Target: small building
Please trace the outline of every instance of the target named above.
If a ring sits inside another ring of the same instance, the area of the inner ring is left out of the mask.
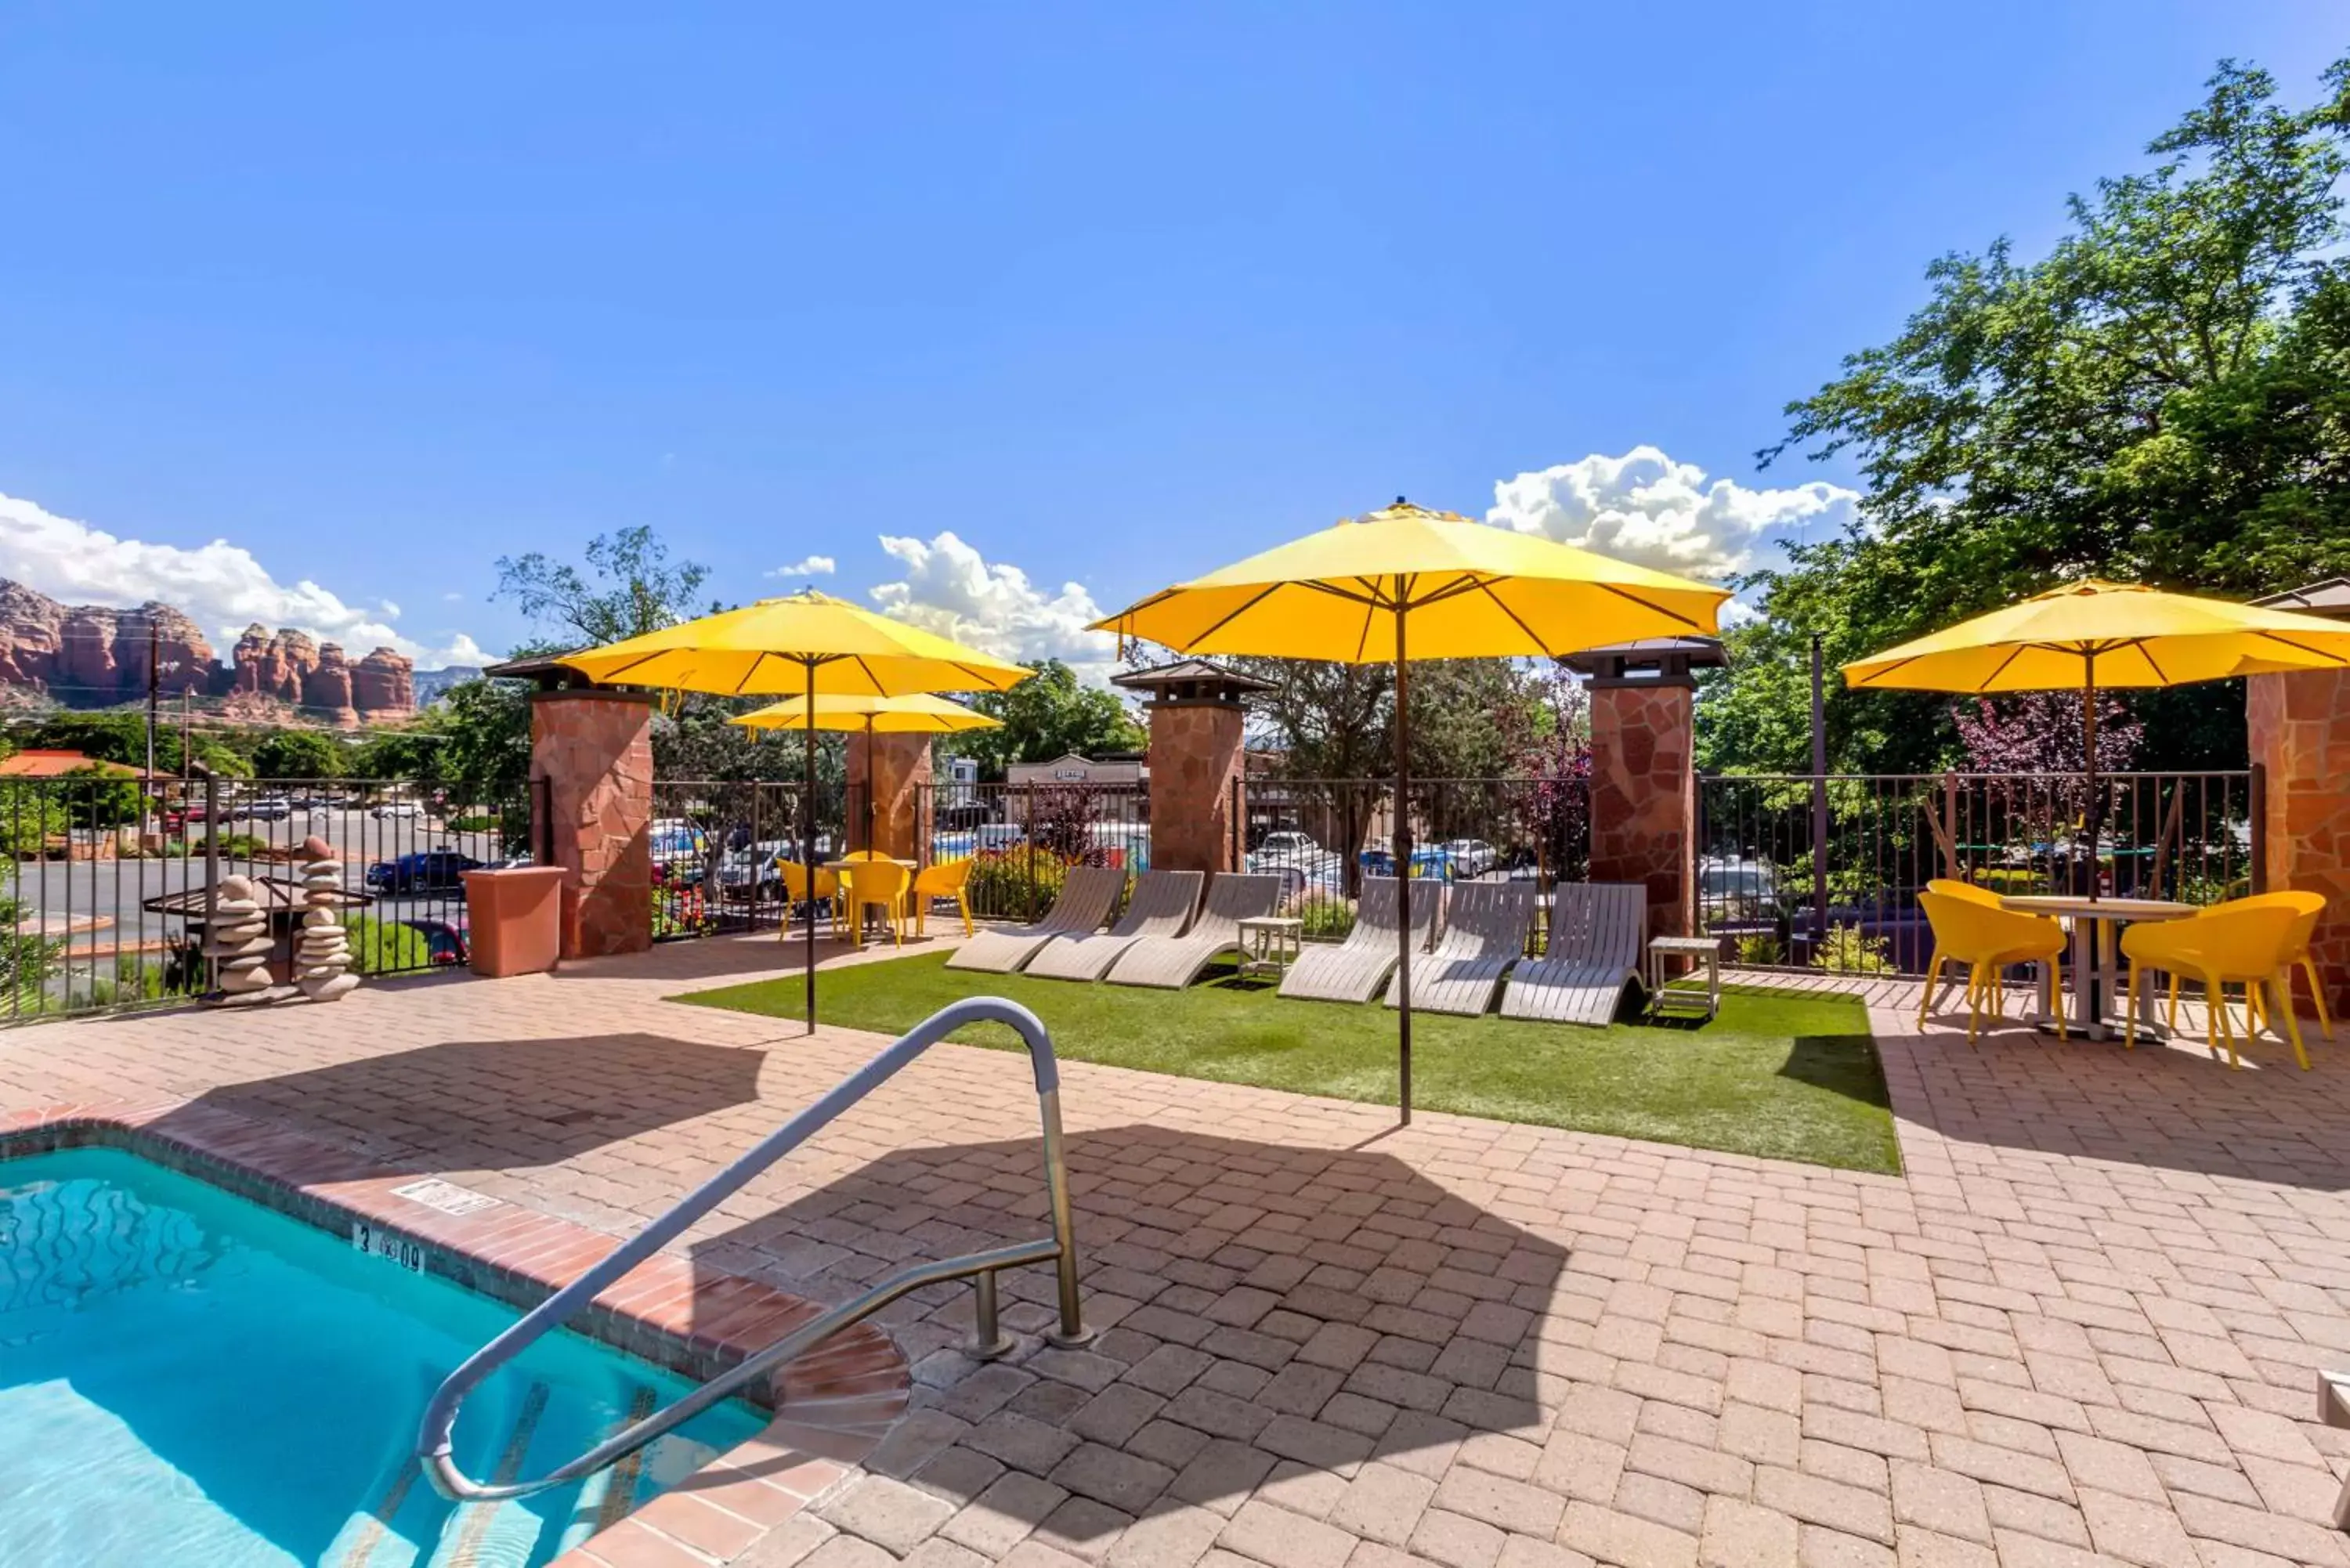
[[[0,760],[0,778],[39,780],[56,779],[93,771],[111,776],[140,777],[142,771],[136,767],[92,758],[75,749],[27,749]]]
[[[1096,760],[1071,752],[1047,762],[1011,763],[1006,770],[1006,784],[1014,790],[1030,784],[1040,788],[1055,784],[1090,784],[1097,786],[1133,788],[1148,784],[1149,768],[1141,754],[1110,754]]]

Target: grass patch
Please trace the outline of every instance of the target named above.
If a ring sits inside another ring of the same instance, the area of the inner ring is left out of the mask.
[[[1729,987],[1718,1018],[1700,1026],[1617,1024],[1604,1028],[1415,1015],[1415,1099],[1424,1108],[1870,1171],[1897,1172],[1898,1156],[1884,1080],[1859,999]],[[938,952],[844,968],[819,976],[819,1016],[828,1023],[896,1034],[950,1002],[972,995],[1001,995],[1032,1008],[1050,1028],[1058,1053],[1069,1059],[1390,1106],[1396,1098],[1396,1013],[1380,1004],[1351,1006],[1278,999],[1269,984],[1216,976],[1182,992],[948,971]],[[673,1000],[786,1019],[802,1018],[802,978],[790,976],[692,993]],[[977,1025],[953,1037],[967,1044],[1016,1050],[1016,1037],[998,1025]]]

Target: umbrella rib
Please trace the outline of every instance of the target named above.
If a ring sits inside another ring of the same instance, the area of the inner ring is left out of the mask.
[[[1423,607],[1470,593],[1482,590],[1491,593],[1491,580],[1474,572],[1464,572],[1453,581],[1417,601],[1413,607]]]
[[[1476,588],[1483,592],[1488,598],[1540,649],[1544,656],[1554,656],[1549,644],[1502,599],[1491,583],[1481,580],[1474,585]]]
[[[768,650],[762,649],[756,653],[751,665],[747,667],[742,678],[737,683],[733,695],[739,696],[743,695],[750,681],[756,673],[762,662],[770,656]]]
[[[2172,683],[2171,679],[2153,655],[2149,639],[2138,639],[2138,651],[2163,684],[2167,686]]]
[[[2338,665],[2345,662],[2340,656],[2329,653],[2323,649],[2307,646],[2280,633],[2264,629],[2258,631],[2256,635],[2278,641],[2303,652],[2319,657],[2334,659]]]
[[[1862,676],[1859,684],[1866,686],[1875,685],[1882,679],[1892,675],[1911,663],[1916,662],[1919,655],[1906,656],[1879,670]]]
[[[2011,648],[2005,656],[1990,674],[1978,682],[1974,690],[1979,692],[1985,691],[2025,650],[2025,645],[2017,645]]]
[[[1267,586],[1242,605],[1201,631],[1185,640],[1195,646],[1213,636],[1232,621],[1253,608],[1284,585],[1275,583]]]
[[[1364,663],[1367,649],[1368,637],[1378,613],[1378,607],[1366,600],[1363,626],[1358,637],[1357,650],[1354,662]]]
[[[1602,583],[1596,586],[1699,631],[1703,629],[1697,621],[1641,597],[1638,595],[1614,585]]]
[[[590,677],[601,684],[608,684],[616,681],[632,670],[667,653],[678,650],[663,649],[646,653],[616,669],[601,678]]]

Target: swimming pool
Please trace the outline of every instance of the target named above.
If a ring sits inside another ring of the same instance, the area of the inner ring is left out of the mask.
[[[546,1562],[759,1429],[765,1417],[743,1405],[720,1405],[616,1468],[578,1485],[514,1502],[452,1506],[424,1482],[411,1451],[421,1410],[440,1378],[515,1316],[509,1309],[203,1182],[120,1150],[88,1147],[0,1161],[0,1563],[11,1568],[254,1568],[317,1563],[338,1568],[520,1568]],[[505,1480],[539,1474],[688,1388],[675,1376],[567,1333],[542,1341],[474,1393],[458,1427],[457,1458],[470,1473]]]

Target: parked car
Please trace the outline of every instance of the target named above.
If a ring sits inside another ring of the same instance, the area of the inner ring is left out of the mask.
[[[380,803],[370,808],[369,815],[374,819],[380,821],[421,819],[423,814],[421,805],[411,801],[392,801]]]
[[[289,799],[281,794],[255,797],[244,805],[240,815],[250,820],[273,821],[287,820],[293,814],[293,807]]]
[[[783,840],[770,840],[725,852],[720,862],[717,875],[722,890],[738,896],[748,895],[763,898],[781,897],[783,883],[780,863],[786,846]]]
[[[1415,844],[1411,856],[1412,876],[1420,879],[1452,879],[1454,868],[1450,852],[1442,845]],[[1358,856],[1358,863],[1367,875],[1395,876],[1395,859],[1391,843],[1387,837],[1368,839]]]
[[[1712,922],[1772,920],[1782,913],[1775,868],[1770,861],[1737,856],[1705,856],[1698,862],[1699,904]]]
[[[655,882],[674,887],[697,884],[704,875],[711,842],[707,834],[686,819],[655,819],[648,835]]]
[[[469,959],[466,921],[461,916],[454,919],[411,919],[400,923],[423,935],[428,946],[431,962],[436,967],[465,964]]]
[[[1265,835],[1253,853],[1270,863],[1283,862],[1297,863],[1321,854],[1320,846],[1309,835],[1295,831],[1275,831]]]
[[[450,849],[415,852],[369,865],[363,877],[368,887],[386,895],[406,895],[422,893],[463,893],[463,872],[482,867],[482,862]]]
[[[1472,879],[1482,877],[1494,867],[1497,857],[1492,846],[1486,841],[1471,838],[1462,838],[1446,842],[1441,847],[1451,856],[1456,877]]]
[[[972,840],[975,849],[1002,851],[1022,847],[1028,841],[1024,825],[1010,823],[988,823],[980,825],[972,830]]]

